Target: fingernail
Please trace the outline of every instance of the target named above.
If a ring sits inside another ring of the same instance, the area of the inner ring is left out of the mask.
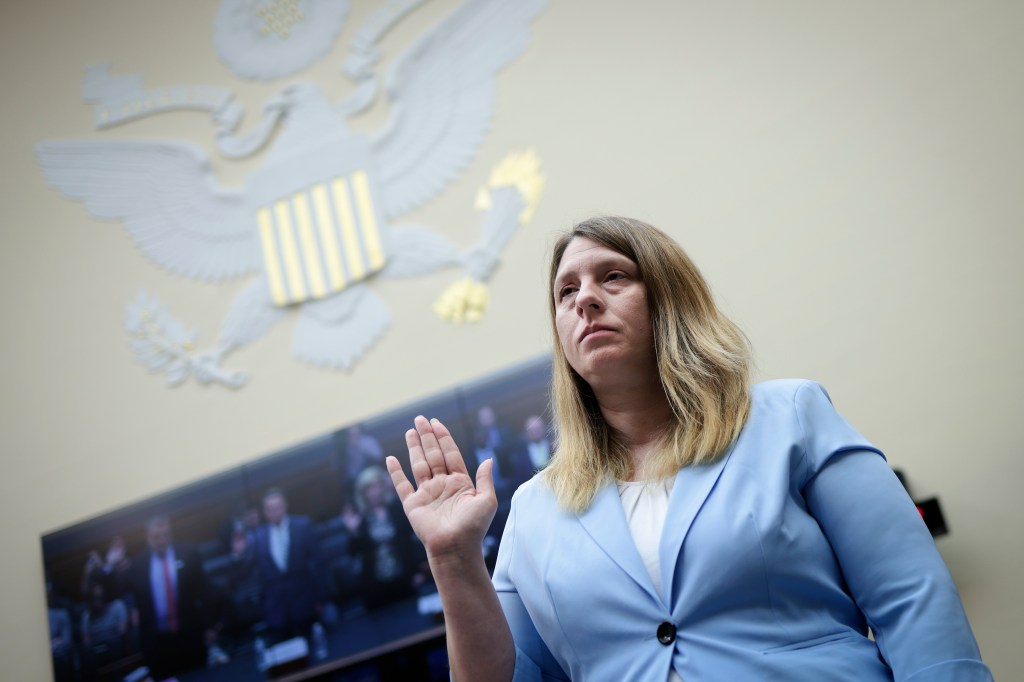
[[[433,424],[437,424],[440,423],[438,419],[437,418],[433,418],[429,421]]]

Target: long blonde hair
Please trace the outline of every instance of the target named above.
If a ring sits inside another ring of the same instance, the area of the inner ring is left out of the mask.
[[[688,465],[709,463],[720,457],[739,434],[750,411],[750,349],[744,334],[716,307],[705,279],[681,247],[664,232],[639,220],[615,216],[601,216],[582,221],[558,239],[552,252],[548,292],[554,343],[552,402],[557,434],[557,451],[544,474],[562,506],[578,513],[588,508],[600,487],[612,479],[625,479],[633,474],[627,443],[605,422],[592,389],[569,364],[562,350],[555,325],[554,279],[568,244],[577,237],[586,237],[630,258],[638,267],[640,278],[645,283],[657,364],[663,389],[674,416],[661,448],[650,456],[643,475],[648,478],[667,476]]]

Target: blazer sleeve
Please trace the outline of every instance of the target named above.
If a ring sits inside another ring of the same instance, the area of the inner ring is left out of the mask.
[[[850,590],[873,631],[877,646],[899,682],[991,682],[992,676],[982,659],[953,581],[927,529],[909,496],[879,451],[869,444],[835,411],[823,387],[808,381],[795,392],[795,406],[803,433],[803,453],[808,475],[802,490],[808,506],[832,546]]]
[[[513,636],[516,656],[513,682],[547,682],[551,681],[570,682],[539,634],[510,575],[510,569],[515,548],[515,520],[517,507],[515,496],[500,544],[493,579],[493,583],[506,619]]]

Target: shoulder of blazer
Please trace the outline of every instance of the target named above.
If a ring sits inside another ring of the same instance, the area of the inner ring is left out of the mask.
[[[744,429],[749,426],[762,428],[770,422],[763,421],[781,419],[787,422],[799,418],[798,396],[802,389],[813,387],[823,390],[818,383],[807,379],[790,378],[765,381],[754,385],[752,389],[750,415]]]
[[[544,479],[544,475],[542,471],[522,484],[512,496],[512,505],[514,510],[518,510],[516,518],[518,532],[520,523],[530,524],[535,518],[542,527],[550,527],[553,520],[565,518],[575,519],[577,515],[560,507],[551,488]]]
[[[785,378],[762,381],[752,386],[752,403],[766,403],[778,399],[792,401],[800,389],[806,385],[818,385],[812,380],[797,378]]]

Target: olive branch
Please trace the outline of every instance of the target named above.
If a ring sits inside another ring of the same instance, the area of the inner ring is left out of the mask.
[[[247,374],[240,372],[229,372],[219,365],[224,351],[220,348],[200,353],[196,353],[195,346],[198,335],[197,329],[188,330],[182,322],[174,317],[164,308],[156,297],[140,289],[134,300],[127,305],[124,325],[131,338],[130,345],[137,361],[146,367],[150,373],[163,373],[168,386],[179,386],[190,376],[194,376],[201,384],[220,383],[231,388],[239,388],[247,381]]]

